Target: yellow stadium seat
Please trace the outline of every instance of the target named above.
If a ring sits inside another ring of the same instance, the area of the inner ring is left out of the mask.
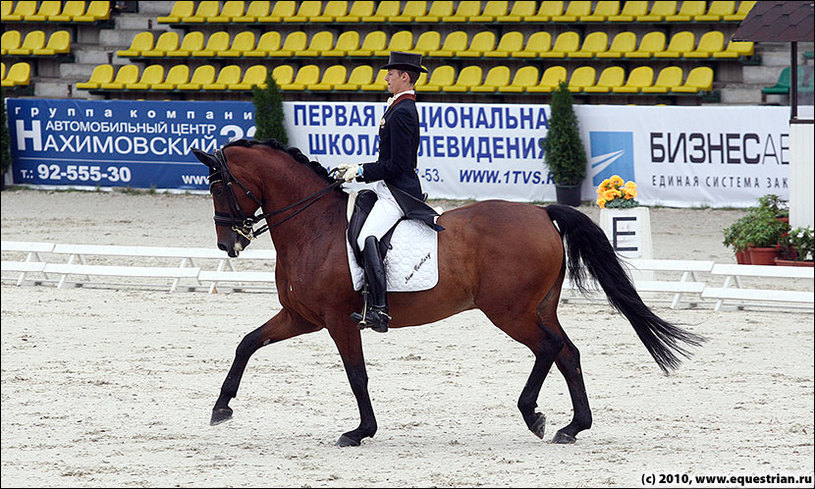
[[[694,68],[690,71],[687,78],[682,86],[674,87],[672,91],[676,93],[697,93],[701,91],[711,91],[713,87],[713,69],[703,66]]]
[[[550,93],[556,89],[561,81],[567,81],[567,72],[565,67],[561,66],[549,66],[544,72],[540,80],[536,85],[527,87],[525,91],[532,93]]]
[[[396,51],[405,52],[413,49],[413,33],[409,30],[403,30],[395,33],[391,36],[386,49],[374,51],[375,56],[389,56],[389,52]]]
[[[270,56],[270,53],[278,51],[281,46],[281,34],[277,31],[268,31],[263,33],[257,42],[257,44],[254,49],[243,52],[243,57],[266,57]]]
[[[718,22],[724,19],[725,16],[735,14],[735,1],[711,1],[706,13],[700,15],[696,15],[694,20],[698,22]]]
[[[683,1],[679,10],[675,15],[668,15],[665,17],[665,21],[672,22],[690,22],[694,20],[697,15],[702,15],[706,12],[707,6],[707,1],[692,1],[686,0]]]
[[[349,52],[348,55],[354,57],[354,56],[367,57],[374,56],[374,54],[385,49],[387,38],[386,34],[382,31],[372,31],[366,35],[359,49]]]
[[[611,66],[604,69],[601,73],[595,85],[583,88],[583,91],[589,93],[607,93],[611,92],[612,88],[623,85],[625,78],[625,72],[623,68],[619,66]]]
[[[5,78],[6,70],[5,63],[0,62],[0,79],[4,79]],[[9,11],[10,13],[10,9],[9,7]]]
[[[307,34],[303,31],[296,31],[288,34],[281,49],[274,52],[269,52],[269,57],[289,57],[293,56],[295,52],[305,50],[307,43]]]
[[[334,42],[334,37],[332,31],[319,31],[313,35],[307,48],[305,49],[295,51],[293,55],[300,57],[319,57],[323,51],[332,49]]]
[[[219,11],[219,2],[212,0],[206,0],[198,3],[198,5],[193,15],[182,17],[181,23],[206,23],[208,18],[217,16]]]
[[[6,22],[9,18],[12,13],[13,8],[14,4],[11,2],[0,2],[0,21]],[[5,75],[5,66],[3,63],[3,78]]]
[[[469,22],[479,22],[490,23],[496,21],[497,18],[508,14],[508,1],[497,1],[491,0],[487,1],[481,13],[470,17]]]
[[[294,70],[292,66],[288,65],[278,65],[273,69],[272,73],[272,77],[276,84],[280,87],[284,85],[289,84],[293,81],[294,75]]]
[[[79,82],[75,84],[78,89],[95,89],[100,88],[101,83],[109,83],[113,81],[114,73],[114,67],[109,64],[103,64],[95,67],[88,81],[86,82]]]
[[[658,1],[653,2],[653,3],[648,14],[639,16],[636,18],[637,22],[659,22],[664,21],[667,16],[676,15],[677,3],[676,1]]]
[[[218,15],[213,16],[206,19],[206,22],[211,23],[230,23],[234,21],[234,18],[243,16],[246,8],[244,1],[227,0],[223,5]]]
[[[463,0],[459,2],[455,12],[451,15],[442,17],[442,22],[456,22],[460,23],[469,21],[470,17],[480,15],[481,11],[481,1],[475,1]]]
[[[451,85],[442,87],[442,92],[453,92],[462,93],[470,91],[474,87],[482,84],[483,76],[483,72],[481,66],[471,65],[465,67],[459,71],[458,77],[455,83]]]
[[[230,89],[231,86],[239,84],[241,79],[242,69],[237,65],[227,65],[220,70],[216,80],[212,83],[204,84],[202,88],[205,90],[225,90]]]
[[[449,33],[444,40],[442,46],[438,49],[429,51],[426,56],[437,57],[452,57],[456,55],[456,53],[467,49],[468,37],[467,33],[462,30]]]
[[[523,50],[516,52],[514,57],[523,58],[536,58],[551,50],[552,46],[551,35],[545,31],[537,31],[532,33],[525,43]]]
[[[570,1],[566,10],[562,15],[558,15],[552,16],[551,21],[556,22],[577,22],[582,17],[590,15],[592,11],[592,1]]]
[[[140,56],[148,57],[189,56],[192,51],[183,54],[185,48],[183,45],[179,49],[179,41],[178,34],[174,31],[167,31],[162,33],[156,41],[155,46],[151,49],[142,51]],[[187,37],[191,37],[190,43],[200,35],[200,47],[197,43],[194,47],[196,51],[201,49],[203,42],[203,34],[199,32],[192,32],[187,34],[182,42],[187,44]]]
[[[338,16],[335,20],[336,22],[351,23],[357,23],[361,22],[363,17],[372,16],[374,12],[375,5],[373,1],[361,1],[357,0],[352,3],[347,15]]]
[[[656,80],[653,85],[644,87],[641,89],[642,93],[651,93],[655,94],[662,93],[667,93],[673,91],[673,88],[682,85],[684,74],[682,68],[675,66],[669,66],[662,69],[659,73]]]
[[[567,31],[559,34],[555,40],[551,50],[539,53],[539,56],[545,58],[561,58],[569,56],[574,52],[578,50],[580,38],[577,32],[571,31]]]
[[[608,49],[608,36],[606,32],[600,31],[589,33],[584,39],[582,45],[579,50],[574,51],[568,54],[569,57],[576,58],[592,58],[597,56]]]
[[[202,90],[204,85],[210,84],[215,81],[216,73],[214,66],[210,65],[201,65],[195,69],[189,81],[183,83],[179,83],[176,88],[178,90],[193,90],[195,91]]]
[[[268,1],[263,0],[261,1],[251,1],[243,14],[232,17],[232,22],[241,23],[258,23],[260,18],[269,16],[271,3]]]
[[[317,85],[320,75],[320,70],[317,65],[310,64],[312,65],[305,65],[298,70],[292,83],[281,86],[281,89],[286,90],[304,91],[313,85]]]
[[[308,22],[310,18],[320,15],[322,8],[322,1],[304,1],[299,3],[299,6],[296,13],[292,15],[282,18],[283,22],[292,22],[301,23]]]
[[[71,39],[70,32],[66,30],[61,30],[53,33],[50,37],[45,47],[41,49],[35,49],[32,54],[35,56],[53,56],[53,55],[70,53],[71,49],[70,48]]]
[[[620,1],[598,1],[592,12],[587,15],[580,16],[579,21],[582,22],[605,22],[611,17],[620,14]]]
[[[716,58],[738,58],[744,56],[752,56],[754,53],[754,42],[750,41],[730,41],[724,51],[717,52],[712,55]]]
[[[60,13],[48,17],[50,22],[72,22],[75,17],[84,15],[86,7],[86,1],[79,1],[69,0],[63,5]]]
[[[612,88],[612,92],[617,93],[639,93],[642,89],[653,85],[653,69],[649,66],[638,66],[631,70],[624,85]]]
[[[472,38],[469,47],[465,50],[456,51],[455,56],[458,57],[470,58],[477,57],[477,58],[484,57],[485,53],[493,51],[495,48],[495,36],[493,31],[478,31]]]
[[[164,79],[164,68],[162,65],[154,64],[146,67],[142,73],[138,81],[129,83],[126,83],[124,89],[129,90],[150,90],[154,84],[161,83]]]
[[[332,65],[325,69],[319,82],[308,87],[309,91],[329,91],[333,90],[335,85],[345,83],[347,78],[347,68],[343,65]]]
[[[183,0],[179,0],[174,3],[170,13],[166,16],[157,16],[157,23],[180,23],[184,18],[193,16],[195,5],[193,1]]]
[[[170,91],[175,90],[178,85],[189,82],[189,66],[185,64],[172,65],[168,71],[164,80],[153,84],[151,90]]]
[[[369,65],[360,65],[353,69],[346,82],[334,85],[334,90],[359,90],[362,85],[372,84],[373,78],[373,68]]]
[[[331,0],[326,3],[322,13],[321,14],[310,18],[310,22],[315,23],[323,22],[332,23],[336,21],[336,19],[347,15],[348,11],[348,1],[339,1]]]
[[[498,86],[498,92],[519,93],[526,91],[530,87],[537,85],[539,81],[539,71],[537,67],[533,66],[524,66],[516,70],[511,83],[504,86]]]
[[[441,91],[443,87],[450,86],[455,82],[455,70],[452,66],[446,65],[435,67],[430,74],[427,82],[421,85],[417,85],[414,89],[418,92],[437,92]]]
[[[481,93],[494,93],[501,87],[507,86],[509,84],[511,75],[508,67],[504,66],[495,66],[490,68],[482,84],[471,87],[469,91]]]
[[[101,83],[99,88],[105,90],[123,90],[127,84],[131,84],[137,82],[139,75],[139,70],[138,66],[131,64],[120,67],[114,78],[111,82]]]
[[[24,20],[28,22],[47,22],[52,15],[58,15],[61,10],[61,1],[42,1],[36,13],[25,17]]]
[[[277,23],[282,22],[286,19],[295,15],[297,7],[297,2],[285,0],[276,1],[268,14],[258,18],[257,22],[262,23]]]
[[[228,88],[231,90],[251,90],[256,86],[260,88],[266,88],[268,73],[268,68],[264,65],[254,65],[247,68],[240,83],[233,84]]]
[[[512,57],[516,52],[520,52],[523,48],[524,37],[522,33],[518,31],[511,31],[503,34],[498,43],[498,46],[493,50],[485,52],[484,56],[488,58],[505,58]]]
[[[177,57],[191,57],[193,53],[200,51],[204,48],[204,36],[203,32],[197,31],[188,32],[181,41],[180,46],[178,44],[178,35],[173,31],[168,31],[159,36],[154,49],[158,54],[154,56]],[[170,48],[174,43],[176,48]],[[166,37],[166,40],[162,39]]]
[[[718,31],[708,31],[701,36],[696,48],[692,51],[683,53],[683,57],[688,58],[708,58],[713,57],[715,53],[722,52],[724,49],[724,36],[722,32]]]
[[[672,36],[668,46],[664,51],[657,52],[653,53],[655,58],[677,58],[681,57],[686,53],[693,51],[695,48],[695,35],[690,31],[681,31]]]
[[[380,1],[373,15],[367,15],[362,17],[362,22],[384,23],[390,20],[389,18],[400,14],[401,5],[399,1]]]
[[[14,30],[10,30],[3,33],[0,39],[0,54],[6,55],[10,49],[17,49],[20,47],[21,39],[21,35],[20,31]]]
[[[666,41],[665,34],[660,31],[653,31],[645,34],[642,38],[639,45],[635,51],[631,51],[626,54],[626,58],[651,58],[655,53],[664,51]]]
[[[439,31],[428,31],[420,34],[412,51],[423,55],[424,56],[428,56],[431,51],[438,51],[441,47],[441,37]]]
[[[596,78],[596,69],[592,66],[580,66],[573,71],[568,82],[568,89],[572,92],[581,92],[586,88],[594,85]]]
[[[365,91],[385,91],[387,88],[387,84],[385,81],[385,77],[389,71],[385,70],[379,70],[373,82],[369,84],[365,84],[360,87],[360,90]]]
[[[349,52],[359,49],[360,38],[358,31],[344,31],[339,35],[333,49],[329,49],[322,52],[321,55],[327,57],[344,57]]]
[[[564,12],[564,1],[542,1],[539,9],[532,15],[526,16],[524,20],[527,22],[548,22],[552,21],[554,17],[562,16]]]
[[[77,15],[73,17],[73,22],[82,22],[93,23],[99,21],[108,20],[110,17],[110,1],[91,1],[88,5],[86,12],[81,15]]]
[[[598,52],[595,57],[602,58],[621,58],[627,56],[628,53],[633,51],[636,49],[637,37],[632,31],[624,31],[616,35],[612,41],[610,46],[606,51]]]
[[[154,41],[154,36],[152,32],[146,31],[136,33],[128,49],[124,50],[117,50],[117,56],[122,57],[140,57],[143,51],[149,51],[153,49]]]
[[[211,34],[207,41],[205,48],[201,50],[192,53],[192,57],[213,57],[217,56],[219,52],[229,49],[230,39],[228,32],[223,31],[219,31]]]
[[[517,0],[514,1],[511,9],[508,14],[499,16],[496,19],[497,22],[521,22],[527,17],[534,15],[536,10],[536,1]]]
[[[414,22],[427,23],[440,23],[443,17],[453,15],[454,9],[454,1],[446,1],[438,0],[432,2],[426,14],[414,18]]]
[[[18,1],[11,12],[4,15],[2,21],[24,21],[26,17],[33,15],[36,13],[38,5],[38,1]],[[1,2],[4,4],[12,2]]]
[[[217,52],[217,56],[222,57],[243,57],[245,52],[254,50],[255,46],[255,33],[252,31],[241,31],[236,34],[232,40],[231,47],[226,50]]]
[[[30,76],[31,68],[29,64],[25,62],[18,62],[11,65],[9,68],[5,78],[2,79],[2,87],[25,86],[30,85]]]
[[[647,15],[648,11],[648,0],[644,0],[642,1],[626,1],[618,14],[608,16],[606,20],[609,22],[635,22],[639,16]]]
[[[750,10],[754,7],[757,2],[754,0],[749,0],[747,1],[741,1],[738,9],[735,14],[729,15],[725,15],[723,19],[725,21],[736,21],[740,22],[746,17]]]
[[[413,22],[416,17],[420,17],[426,15],[428,11],[427,1],[406,0],[403,10],[397,15],[393,16],[388,19],[389,22]]]
[[[34,50],[45,48],[45,35],[43,31],[39,30],[35,30],[28,33],[18,48],[10,49],[7,50],[7,54],[13,56],[27,56],[32,54]]]

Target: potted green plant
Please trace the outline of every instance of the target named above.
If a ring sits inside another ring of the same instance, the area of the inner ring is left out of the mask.
[[[804,227],[797,227],[782,235],[781,239],[777,246],[778,254],[775,260],[775,265],[796,266],[813,266],[813,253],[815,253],[815,237],[813,237],[813,229],[809,226]]]
[[[750,255],[750,260],[753,265],[773,265],[778,252],[777,245],[781,240],[784,233],[789,232],[789,224],[777,219],[771,209],[763,208],[758,208],[744,217],[748,217],[741,231],[740,237],[747,244]]]
[[[772,194],[768,194],[758,198],[758,208],[766,210],[770,212],[778,219],[789,223],[789,212],[788,201],[780,198],[778,195]]]
[[[579,207],[581,199],[581,185],[586,175],[587,157],[579,132],[578,121],[573,109],[573,99],[566,83],[562,80],[558,87],[553,93],[551,104],[551,112],[547,136],[542,142],[546,165],[549,169],[556,188],[557,202]]]
[[[744,237],[744,231],[752,217],[748,214],[738,219],[729,226],[723,230],[723,239],[722,244],[733,249],[738,264],[750,264],[750,256],[747,250],[749,244]]]

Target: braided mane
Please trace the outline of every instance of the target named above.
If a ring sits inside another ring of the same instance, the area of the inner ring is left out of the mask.
[[[273,149],[283,151],[287,153],[297,162],[305,165],[320,177],[327,182],[332,183],[335,181],[329,175],[327,170],[319,163],[311,160],[296,147],[288,147],[274,139],[263,141],[240,139],[228,143],[223,147],[224,149],[231,146],[252,147],[256,145],[262,145],[267,146]],[[342,191],[338,186],[336,190]]]

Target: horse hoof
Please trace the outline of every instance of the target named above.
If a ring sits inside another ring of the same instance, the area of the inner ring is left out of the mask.
[[[355,446],[359,446],[360,442],[353,439],[343,434],[338,440],[335,444],[335,446],[340,447]]]
[[[224,422],[232,418],[233,411],[230,407],[214,409],[213,410],[210,423],[211,426],[214,426]]]
[[[551,443],[560,444],[572,444],[576,442],[576,437],[572,435],[560,431],[559,430],[553,439]]]
[[[546,419],[544,415],[540,413],[536,413],[537,416],[536,419],[530,428],[530,429],[535,435],[541,439],[543,439],[545,430],[545,423]]]

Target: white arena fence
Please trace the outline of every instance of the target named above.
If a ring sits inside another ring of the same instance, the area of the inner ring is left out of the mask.
[[[246,249],[236,258],[229,258],[223,251],[212,248],[197,248],[64,244],[37,242],[2,241],[2,282],[18,285],[51,285],[58,287],[155,288],[169,292],[190,291],[216,292],[222,290],[276,293],[274,274],[276,252],[271,249]],[[645,302],[651,305],[664,305],[673,309],[707,307],[717,310],[755,308],[785,309],[812,312],[815,305],[815,267],[801,267],[718,264],[712,261],[624,259],[634,280],[635,286]],[[562,297],[563,302],[606,302],[606,295],[595,285],[587,295],[581,294],[567,278]]]

